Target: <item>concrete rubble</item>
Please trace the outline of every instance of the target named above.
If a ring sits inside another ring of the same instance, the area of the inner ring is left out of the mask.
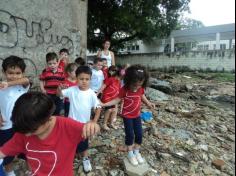
[[[212,80],[202,78],[198,79],[194,79],[192,75],[177,74],[173,75],[169,75],[167,81],[171,83],[173,93],[171,95],[167,95],[161,92],[162,98],[160,101],[159,95],[148,95],[158,107],[152,111],[153,115],[153,121],[146,123],[143,122],[144,138],[142,153],[150,167],[144,176],[203,176],[207,175],[218,176],[235,176],[235,101],[228,97],[235,97],[235,83],[223,83]],[[118,118],[117,123],[120,129],[107,132],[103,131],[95,138],[91,142],[91,146],[90,153],[94,171],[86,175],[95,176],[123,176],[128,175],[133,176],[139,176],[141,172],[138,169],[131,173],[127,169],[127,164],[122,163],[126,156],[124,144],[124,131],[121,118]],[[76,159],[74,166],[76,175],[85,175],[82,170],[81,161]],[[17,166],[19,173],[23,171],[21,161]],[[224,99],[216,99],[211,97],[224,97]],[[143,106],[143,110],[146,111],[147,107]],[[156,76],[159,80],[161,76]]]

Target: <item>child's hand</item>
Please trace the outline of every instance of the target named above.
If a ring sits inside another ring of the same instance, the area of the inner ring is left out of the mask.
[[[4,124],[4,121],[1,115],[0,116],[0,126],[1,128]]]
[[[86,139],[94,136],[98,133],[100,132],[100,128],[98,124],[94,122],[91,121],[84,125],[82,137]]]
[[[155,109],[156,107],[157,106],[153,103],[148,103],[148,105],[147,106],[151,109]]]
[[[8,82],[2,81],[4,82],[0,82],[0,89],[4,89],[8,88]]]

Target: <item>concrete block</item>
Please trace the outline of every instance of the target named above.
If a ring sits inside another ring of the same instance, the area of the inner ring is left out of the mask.
[[[150,167],[146,161],[145,162],[144,164],[136,166],[134,166],[129,162],[128,158],[126,158],[123,160],[125,167],[125,171],[127,175],[128,173],[128,176],[143,176],[149,172],[150,171]]]

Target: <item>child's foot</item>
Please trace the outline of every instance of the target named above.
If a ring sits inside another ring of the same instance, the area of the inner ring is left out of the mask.
[[[135,156],[131,157],[128,156],[128,158],[130,162],[133,166],[138,166],[139,163],[138,162],[136,157]]]
[[[89,159],[87,158],[88,159],[84,159],[83,162],[83,168],[85,173],[88,173],[92,171],[92,167]]]
[[[143,164],[145,161],[141,155],[142,154],[139,153],[135,154],[137,160],[139,164]]]
[[[109,131],[111,129],[106,125],[104,125],[103,128],[104,130]]]
[[[111,124],[111,127],[116,130],[119,128],[113,124]]]

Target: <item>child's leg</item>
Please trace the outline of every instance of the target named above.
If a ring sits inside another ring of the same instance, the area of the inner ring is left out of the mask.
[[[132,165],[137,166],[138,164],[138,162],[133,152],[134,148],[133,143],[134,145],[134,138],[133,119],[124,118],[125,135],[125,144],[127,145],[128,151],[128,158]]]
[[[63,101],[64,100],[59,97],[55,95],[52,95],[48,94],[54,102],[56,107],[55,111],[54,111],[53,115],[60,115],[61,110],[63,109],[63,103],[64,105]]]
[[[0,146],[2,146],[9,140],[13,137],[14,133],[12,129],[7,129],[9,130],[0,130]],[[5,157],[4,160],[3,165],[5,169],[6,174],[13,175],[13,176],[15,175],[13,169],[13,165],[12,161],[13,161],[15,157],[9,156],[10,157]]]
[[[70,103],[67,101],[65,101],[64,104],[64,116],[67,117],[68,117],[69,113]]]
[[[113,108],[111,115],[111,125],[114,129],[118,129],[117,128],[114,124],[117,118],[118,110],[118,106],[115,106],[115,108]]]
[[[144,159],[142,157],[140,153],[140,147],[142,143],[143,136],[142,123],[140,116],[139,118],[134,119],[134,126],[135,140],[134,153],[137,159],[140,164],[144,163]]]
[[[88,172],[92,171],[92,167],[90,161],[88,157],[89,155],[88,150],[89,146],[89,142],[88,139],[84,141],[83,141],[79,144],[77,148],[77,152],[81,154],[83,158],[83,164],[84,172],[88,173]]]
[[[108,126],[108,122],[110,118],[112,111],[111,113],[111,109],[107,109],[106,107],[104,117],[104,125],[103,126],[105,130],[110,130],[110,128]]]

